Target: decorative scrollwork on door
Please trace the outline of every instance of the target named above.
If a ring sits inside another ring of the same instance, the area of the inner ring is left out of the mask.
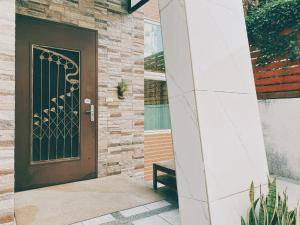
[[[76,51],[38,45],[32,45],[32,86],[31,90],[32,94],[32,161],[36,162],[63,159],[78,158],[80,154],[80,52]]]

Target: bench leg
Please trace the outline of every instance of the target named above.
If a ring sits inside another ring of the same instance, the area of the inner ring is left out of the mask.
[[[157,190],[157,170],[155,165],[153,165],[153,189],[156,190]]]

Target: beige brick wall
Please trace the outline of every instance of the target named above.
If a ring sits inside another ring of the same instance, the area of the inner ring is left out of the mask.
[[[15,74],[15,3],[11,0],[1,0],[0,3],[0,77],[0,224],[13,224],[14,220],[14,201],[13,197],[14,187],[14,130],[15,126],[14,121],[14,116]]]
[[[17,13],[50,20],[98,30],[98,109],[99,113],[98,132],[98,173],[99,177],[115,174],[124,173],[134,176],[143,176],[143,160],[144,156],[143,149],[144,136],[143,99],[143,76],[144,72],[143,63],[143,12],[139,11],[129,16],[126,12],[121,13],[121,7],[113,1],[103,0],[88,0],[68,1],[42,0],[38,1],[34,0],[19,0],[17,3]],[[119,100],[117,96],[117,85],[123,78],[129,87],[125,100]],[[112,98],[113,102],[107,103],[106,98]]]
[[[16,5],[16,12],[21,14],[98,30],[98,99],[99,119],[98,130],[99,134],[98,139],[98,173],[99,177],[113,174],[124,173],[134,176],[143,176],[144,154],[143,150],[144,136],[144,117],[143,86],[144,82],[143,53],[143,22],[144,16],[141,10],[131,15],[127,14],[116,1],[100,0],[38,0],[17,0]],[[15,2],[11,0],[0,0],[0,7],[0,114],[0,195],[0,224],[12,223],[14,219],[14,202],[13,197],[14,185],[14,104],[15,68],[14,64],[15,32]],[[129,89],[125,96],[125,100],[118,100],[116,84],[123,79],[129,84]],[[113,102],[107,103],[106,98],[112,98]]]
[[[160,22],[160,17],[159,13],[158,0],[150,0],[144,7],[144,15],[146,19],[148,19],[158,22]]]

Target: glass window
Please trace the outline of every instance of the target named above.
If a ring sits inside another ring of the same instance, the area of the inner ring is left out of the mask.
[[[144,48],[145,66],[145,70],[150,71],[159,72],[163,72],[165,71],[164,64],[163,47],[162,40],[161,28],[159,24],[152,23],[147,21],[145,21],[144,30]]]
[[[171,128],[170,119],[169,106],[168,102],[167,87],[166,81],[152,80],[145,79],[144,84],[144,112],[145,130],[158,130],[169,129]]]
[[[160,25],[152,23],[145,21],[144,30],[145,39],[144,40],[145,47],[144,56],[147,57],[163,51],[162,42],[162,38]]]

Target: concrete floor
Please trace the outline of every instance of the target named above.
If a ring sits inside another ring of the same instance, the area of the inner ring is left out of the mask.
[[[178,208],[177,197],[169,194],[165,200],[160,201],[153,203],[116,212],[103,216],[80,222],[72,225],[181,225],[179,212]],[[300,199],[300,184],[282,178],[278,178],[277,183],[279,194],[286,190],[288,194],[289,198],[289,204],[290,208],[294,208],[297,206]]]
[[[73,183],[17,193],[16,196],[16,215],[18,225],[49,225],[47,224],[56,225],[128,225],[180,225],[180,217],[179,213],[176,193],[166,188],[162,188],[157,192],[152,191],[150,184],[136,182],[125,176],[114,176],[105,178]],[[289,198],[289,204],[291,208],[296,207],[300,198],[300,184],[280,178],[277,181],[279,192],[287,191]]]
[[[154,192],[151,187],[142,182],[135,181],[124,175],[118,175],[103,178],[77,182],[21,192],[15,193],[15,199],[16,219],[18,225],[66,225],[80,221],[96,217],[118,211],[158,201],[164,199],[163,195]]]

